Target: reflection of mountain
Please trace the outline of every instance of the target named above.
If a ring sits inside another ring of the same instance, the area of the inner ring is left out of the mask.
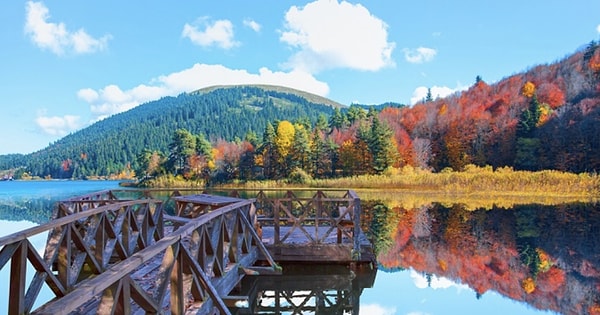
[[[57,200],[48,198],[22,198],[4,199],[0,198],[0,220],[13,221],[20,221],[25,220],[40,224],[47,222],[51,218],[52,212]]]
[[[552,310],[565,314],[600,314],[600,239],[597,232],[600,228],[600,204],[569,204],[555,207],[549,206],[519,206],[510,210],[500,209],[468,211],[457,205],[448,208],[438,204],[418,209],[393,208],[390,212],[394,213],[392,220],[386,220],[393,225],[384,228],[378,227],[377,231],[385,231],[393,241],[378,247],[380,251],[378,257],[381,266],[391,269],[411,267],[420,272],[442,276],[468,285],[481,295],[490,289],[518,301],[524,301],[539,309]]]

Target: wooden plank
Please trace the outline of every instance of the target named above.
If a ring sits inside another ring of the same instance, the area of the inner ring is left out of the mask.
[[[174,197],[173,198],[176,202],[189,203],[201,205],[217,206],[221,206],[237,202],[244,200],[244,199],[237,198],[225,196],[212,195],[208,194],[197,194],[193,195],[189,195]]]
[[[29,241],[25,240],[20,242],[14,254],[11,259],[10,284],[8,310],[8,314],[13,315],[25,313],[25,303],[24,299],[25,297],[24,290],[25,292],[26,274],[27,242]]]
[[[319,245],[309,246],[305,245],[293,246],[267,246],[268,249],[275,261],[296,262],[330,263],[344,263],[353,262],[352,257],[351,246],[347,245],[341,245],[332,244],[328,245]]]

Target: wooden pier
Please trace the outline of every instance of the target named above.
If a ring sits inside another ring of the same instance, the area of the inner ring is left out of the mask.
[[[0,269],[10,266],[10,292],[7,314],[211,314],[252,313],[258,309],[252,293],[239,293],[244,279],[284,276],[281,265],[293,263],[347,266],[354,276],[360,270],[375,271],[372,247],[360,229],[360,198],[352,191],[288,191],[274,190],[209,192],[193,190],[164,190],[109,190],[74,198],[58,203],[51,221],[43,225],[0,238]],[[27,238],[43,233],[49,234],[45,249],[36,248]],[[49,288],[54,296],[47,301],[38,299],[43,287]],[[351,308],[358,309],[357,298],[353,294]],[[246,301],[247,306],[240,308],[234,301]]]

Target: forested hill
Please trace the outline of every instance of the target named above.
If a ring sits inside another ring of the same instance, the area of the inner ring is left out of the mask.
[[[80,178],[88,176],[116,174],[130,167],[133,168],[137,157],[144,149],[166,152],[176,129],[185,129],[195,134],[202,134],[209,140],[223,139],[228,141],[245,138],[249,131],[261,135],[267,123],[285,119],[294,120],[302,117],[314,125],[319,115],[330,116],[333,111],[333,106],[342,106],[330,100],[306,93],[280,87],[252,86],[224,86],[184,94],[174,97],[167,97],[141,105],[130,110],[107,118],[61,139],[42,150],[28,155],[12,155],[0,156],[0,169],[5,170],[24,166],[27,173],[34,176],[57,178]]]

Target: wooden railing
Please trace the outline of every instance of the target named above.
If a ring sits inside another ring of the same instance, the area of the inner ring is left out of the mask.
[[[62,201],[58,204],[53,220],[43,225],[0,238],[0,270],[10,264],[10,289],[8,314],[56,314],[97,312],[104,314],[128,314],[132,312],[163,313],[163,308],[168,307],[174,315],[194,310],[204,313],[217,312],[227,314],[224,298],[240,280],[244,272],[255,270],[272,272],[279,270],[260,234],[262,229],[271,228],[274,232],[272,245],[279,246],[298,242],[298,234],[304,237],[303,245],[322,247],[332,242],[344,248],[344,255],[360,255],[360,198],[352,191],[296,191],[267,190],[243,191],[233,190],[219,193],[235,197],[256,198],[243,200],[202,214],[198,217],[180,218],[164,213],[165,202],[175,203],[174,197],[203,192],[198,190],[108,190]],[[49,233],[44,255],[27,238],[43,233]],[[56,297],[37,309],[39,294],[45,284]],[[166,236],[164,230],[166,216],[177,229]],[[267,262],[267,269],[252,266],[258,257]],[[26,280],[30,269],[35,271],[31,281]],[[154,198],[159,193],[162,199]]]
[[[273,243],[276,247],[288,244],[299,244],[313,246],[327,244],[351,244],[353,253],[359,256],[360,252],[360,219],[361,207],[360,200],[354,191],[343,191],[340,197],[340,191],[326,191],[320,190],[308,197],[299,197],[297,191],[286,191],[284,196],[271,196],[262,190],[256,197],[256,203],[258,220],[262,228],[272,227],[274,231]]]
[[[48,286],[56,298],[62,298],[86,280],[105,271],[116,262],[125,260],[136,252],[145,248],[162,237],[162,218],[161,201],[150,199],[145,200],[127,201],[116,204],[109,204],[85,211],[58,218],[42,225],[0,238],[0,269],[4,268],[10,260],[10,274],[8,314],[23,314],[30,313],[44,284]],[[48,232],[48,239],[43,257],[38,254],[44,250],[36,248],[27,238]],[[27,280],[28,265],[36,272],[28,284]]]
[[[230,314],[221,297],[226,296],[239,281],[247,269],[262,270],[252,266],[260,253],[268,258],[270,272],[278,269],[247,217],[253,206],[253,200],[245,200],[218,209],[194,219],[186,219],[187,223],[154,244],[134,254],[128,258],[112,266],[100,275],[86,281],[77,288],[60,299],[46,304],[33,313],[40,314],[63,314],[73,312],[89,313],[83,302],[97,300],[96,312],[100,314],[127,314],[141,310],[151,314],[163,313],[164,308],[170,309],[171,314],[181,314],[190,311],[206,314],[213,313]],[[154,257],[162,257],[157,268],[152,272],[151,281],[146,280],[148,264]],[[139,277],[134,271],[144,269]],[[168,298],[168,303],[164,306],[163,301]]]
[[[87,210],[92,209],[112,203],[124,201],[125,200],[120,200],[113,194],[111,190],[105,190],[74,197],[64,200],[58,203],[58,205],[53,214],[53,219]]]
[[[361,248],[361,226],[360,222],[361,210],[361,200],[353,190],[328,190],[300,189],[292,190],[270,189],[240,189],[218,190],[186,189],[142,189],[140,190],[112,190],[109,195],[114,197],[125,196],[132,198],[163,198],[164,205],[173,203],[173,197],[191,194],[202,193],[218,194],[242,198],[255,198],[255,202],[257,219],[260,227],[272,229],[273,233],[271,243],[275,246],[284,246],[289,244],[316,246],[326,244],[350,245],[354,260],[360,258]]]

